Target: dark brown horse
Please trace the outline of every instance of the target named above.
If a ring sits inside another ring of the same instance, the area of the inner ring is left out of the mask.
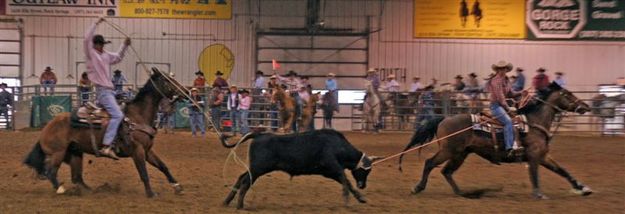
[[[150,78],[134,99],[128,103],[124,110],[125,116],[129,122],[122,123],[116,144],[119,157],[132,157],[143,182],[147,196],[151,198],[155,195],[150,186],[145,161],[163,172],[176,193],[180,193],[182,188],[171,174],[166,166],[152,149],[153,139],[156,132],[152,125],[155,119],[159,103],[163,97],[171,98],[178,94],[175,88],[182,86],[174,80],[170,82],[165,79],[169,78],[154,68]],[[49,179],[57,193],[61,194],[65,192],[65,188],[57,181],[57,171],[63,162],[70,164],[72,181],[80,188],[90,189],[83,180],[82,171],[83,153],[94,154],[89,127],[72,127],[70,113],[64,113],[57,116],[43,128],[39,140],[25,160],[24,163],[36,170],[39,176]],[[94,129],[96,141],[101,146],[104,129]]]
[[[549,129],[556,113],[565,111],[578,113],[582,114],[591,110],[589,106],[581,101],[570,92],[562,88],[557,84],[553,83],[548,87],[552,90],[545,100],[536,100],[540,102],[522,108],[518,112],[526,115],[530,129],[529,133],[522,135],[520,141],[526,149],[521,160],[528,162],[530,178],[533,188],[533,194],[536,198],[543,199],[548,198],[540,191],[538,180],[538,166],[540,165],[565,178],[570,182],[576,193],[583,195],[588,195],[592,193],[591,189],[577,181],[548,154],[549,150],[548,144],[551,137]],[[515,160],[502,159],[498,157],[503,157],[505,152],[496,150],[490,138],[469,130],[440,141],[440,149],[434,156],[426,160],[421,180],[412,193],[417,194],[426,188],[429,174],[438,165],[447,162],[441,172],[456,194],[469,197],[474,195],[461,192],[452,177],[453,173],[462,165],[467,155],[474,153],[485,159],[497,164],[501,161],[506,162],[514,162]],[[406,149],[425,143],[435,136],[443,137],[472,126],[471,116],[467,113],[446,118],[441,117],[430,120],[423,126],[416,131]],[[401,167],[401,156],[400,158],[400,169]]]

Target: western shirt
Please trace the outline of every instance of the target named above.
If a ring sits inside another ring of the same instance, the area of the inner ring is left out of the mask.
[[[94,23],[87,32],[83,41],[84,45],[84,51],[86,58],[86,62],[88,78],[97,86],[103,87],[105,88],[114,89],[112,82],[111,83],[110,65],[119,63],[124,56],[128,46],[123,42],[118,52],[112,52],[104,51],[101,53],[94,49],[93,39],[97,25]]]

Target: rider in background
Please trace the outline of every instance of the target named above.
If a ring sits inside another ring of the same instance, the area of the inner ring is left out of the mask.
[[[99,151],[102,155],[117,159],[117,157],[111,148],[116,136],[120,125],[123,119],[124,115],[116,101],[114,87],[111,81],[110,69],[110,65],[120,63],[128,47],[131,43],[130,38],[125,39],[118,52],[109,52],[104,50],[104,45],[110,43],[110,41],[106,41],[102,35],[95,35],[96,26],[105,20],[101,18],[91,26],[85,35],[84,44],[84,52],[86,57],[86,61],[88,77],[96,87],[96,95],[98,103],[107,111],[110,117],[103,139],[103,143],[104,147]]]
[[[513,113],[517,110],[513,107],[510,107],[506,101],[507,94],[513,96],[520,95],[520,93],[511,91],[510,85],[505,74],[512,70],[512,64],[504,61],[501,61],[492,65],[492,69],[496,72],[494,77],[490,79],[487,85],[490,95],[490,108],[492,116],[502,123],[504,126],[504,138],[506,151],[509,157],[514,154],[514,151],[522,149],[515,141],[515,139],[513,123],[508,113]]]
[[[548,87],[550,83],[549,78],[550,77],[545,74],[546,70],[546,69],[542,67],[540,67],[537,71],[537,75],[533,77],[532,85],[537,91],[537,93],[541,99],[545,97],[548,91]]]

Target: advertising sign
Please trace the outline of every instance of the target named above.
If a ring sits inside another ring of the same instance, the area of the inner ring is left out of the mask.
[[[524,21],[525,19],[525,2],[521,0],[414,0],[414,37],[419,38],[473,38],[496,39],[522,39],[526,37]]]
[[[43,1],[39,0],[5,0],[6,12],[9,15],[34,15],[57,16],[91,16],[96,17],[109,16],[113,16],[117,14],[117,7],[116,0],[47,0]]]
[[[625,1],[613,0],[528,0],[526,8],[526,22],[528,30],[528,39],[533,40],[546,40],[550,39],[573,40],[625,40]]]
[[[232,15],[232,2],[229,0],[154,0],[150,1],[142,0],[121,0],[119,9],[120,11],[120,16],[125,17],[156,18],[172,18],[195,19],[231,19]]]

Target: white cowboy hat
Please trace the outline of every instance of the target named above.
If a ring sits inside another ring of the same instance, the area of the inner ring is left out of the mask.
[[[513,67],[514,66],[510,63],[503,60],[500,61],[496,64],[494,64],[491,66],[493,70],[496,70],[498,68],[505,68],[508,70],[505,72],[511,71]]]
[[[386,77],[389,79],[394,79],[396,76],[393,74],[391,74]]]
[[[332,73],[328,73],[327,76],[332,77],[336,76],[336,74]]]
[[[376,69],[374,68],[369,68],[367,72],[367,73],[371,73],[376,71]]]
[[[200,91],[198,89],[194,87],[195,88],[191,88],[190,91],[192,92],[193,91],[197,91],[195,92]]]

